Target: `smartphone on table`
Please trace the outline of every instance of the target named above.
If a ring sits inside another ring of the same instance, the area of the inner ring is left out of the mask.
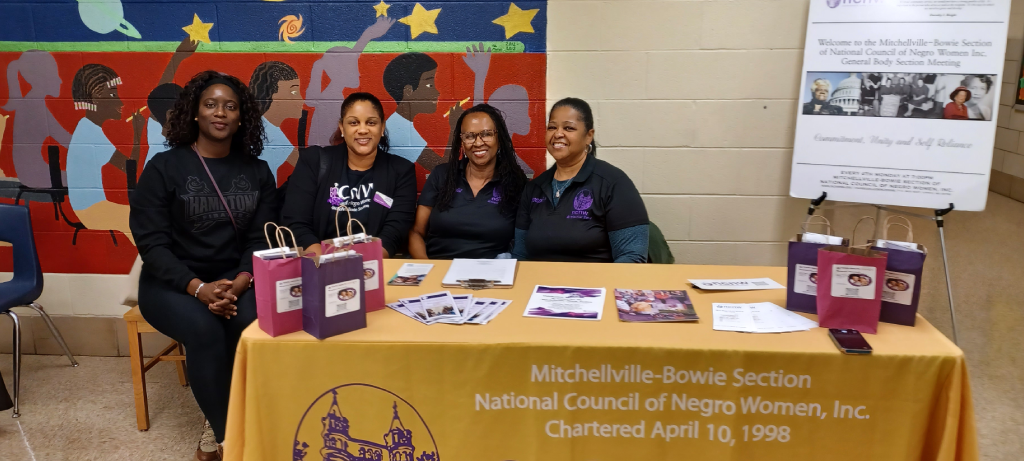
[[[872,354],[872,347],[868,344],[866,340],[859,331],[850,329],[829,329],[829,335],[836,347],[845,354],[858,355]]]

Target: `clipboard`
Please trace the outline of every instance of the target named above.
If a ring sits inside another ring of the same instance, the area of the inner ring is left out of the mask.
[[[515,276],[518,270],[518,261],[513,259],[454,259],[442,281],[442,287],[477,290],[493,288],[513,288]],[[478,275],[483,273],[483,277]]]

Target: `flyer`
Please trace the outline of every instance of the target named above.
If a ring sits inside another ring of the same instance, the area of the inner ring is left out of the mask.
[[[547,286],[537,285],[525,309],[524,317],[554,318],[565,319],[594,320],[599,321],[602,316],[605,298],[605,288],[587,288]]]
[[[996,130],[1011,0],[982,0],[965,2],[950,0],[812,0],[809,9],[793,154],[790,196],[816,199],[824,192],[835,201],[944,209],[953,203],[958,210],[979,211],[985,209]]]
[[[429,272],[432,268],[433,264],[404,263],[388,283],[388,285],[397,286],[419,286]]]
[[[699,319],[686,292],[682,290],[638,290],[614,289],[616,305],[620,321],[629,322],[684,322],[695,321]]]

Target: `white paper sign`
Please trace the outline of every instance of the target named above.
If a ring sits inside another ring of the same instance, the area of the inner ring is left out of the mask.
[[[302,277],[276,281],[276,289],[277,313],[283,313],[296,310],[301,309],[302,305]]]
[[[358,310],[360,306],[359,280],[350,280],[326,286],[325,291],[325,301],[326,317],[330,317]]]
[[[817,267],[809,265],[795,264],[795,276],[793,289],[795,293],[816,296],[817,292],[817,284],[818,280]]]
[[[831,285],[831,296],[843,298],[870,299],[875,299],[875,295],[877,279],[877,272],[876,268],[868,266],[850,265],[833,265]]]
[[[1005,55],[1010,0],[983,0],[964,2],[949,0],[811,0],[799,97],[790,192],[793,197],[816,198],[826,191],[830,200],[862,203],[899,205],[940,209],[954,203],[958,210],[983,211],[986,203]]]
[[[364,286],[367,291],[379,289],[380,287],[380,270],[378,261],[374,259],[375,260],[364,261],[363,265],[364,267]]]
[[[882,293],[882,300],[905,305],[911,305],[913,300],[913,296],[916,278],[916,275],[890,271],[885,271],[886,278]]]
[[[729,291],[752,290],[779,289],[783,289],[786,287],[768,278],[759,278],[755,279],[689,279],[688,281],[696,287],[703,290],[716,290]]]

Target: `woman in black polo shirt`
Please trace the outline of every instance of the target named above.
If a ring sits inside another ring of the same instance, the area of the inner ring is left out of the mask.
[[[435,168],[429,177],[419,199],[415,225],[409,234],[409,251],[413,257],[421,259],[484,258],[489,259],[510,251],[514,234],[516,214],[521,194],[527,179],[517,161],[510,134],[499,111],[487,104],[480,104],[464,112],[455,123],[458,131],[452,140],[448,162]]]
[[[130,199],[129,224],[144,265],[139,280],[138,296],[140,312],[153,327],[185,346],[187,369],[194,396],[209,423],[196,453],[196,460],[220,460],[217,444],[224,436],[233,363],[236,347],[243,330],[257,318],[254,292],[250,288],[253,250],[267,249],[262,226],[275,218],[277,186],[268,164],[257,157],[262,153],[264,133],[258,104],[251,92],[237,78],[209,70],[195,76],[184,88],[168,120],[167,143],[173,148],[154,157],[146,166]]]
[[[534,260],[588,262],[647,262],[649,220],[644,204],[637,189],[625,173],[608,163],[596,158],[593,115],[590,106],[580,98],[564,98],[551,107],[545,140],[548,150],[557,164],[527,184],[521,199],[516,225],[513,258]]]
[[[322,240],[337,237],[335,225],[335,212],[343,205],[362,223],[369,234],[380,238],[386,258],[405,250],[408,233],[415,217],[416,183],[413,163],[389,153],[389,143],[385,128],[383,108],[378,98],[368,93],[353,93],[343,101],[338,129],[344,142],[336,146],[312,147],[301,152],[295,170],[289,178],[282,210],[282,223],[293,231],[298,244],[308,252],[320,254]],[[340,223],[342,234],[346,233],[345,216],[343,211]],[[354,232],[362,232],[360,227],[353,225]]]

